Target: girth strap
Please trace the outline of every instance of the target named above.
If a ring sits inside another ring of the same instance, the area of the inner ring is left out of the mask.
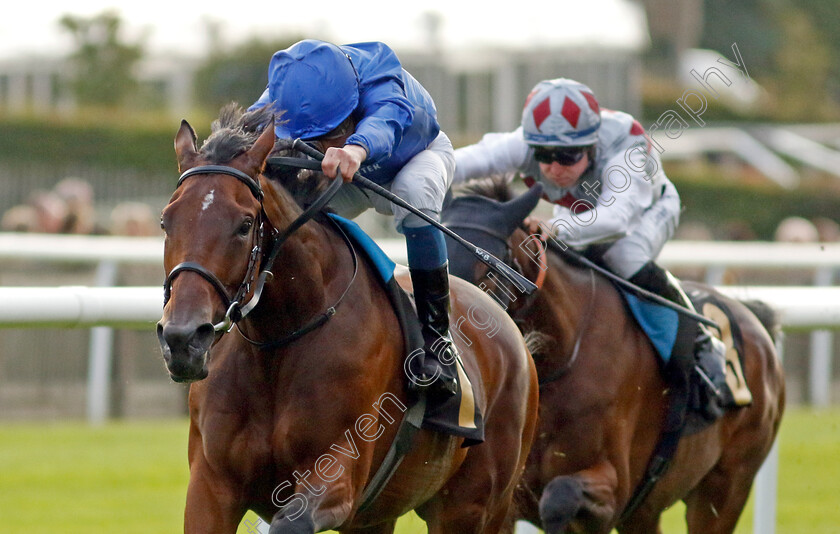
[[[358,510],[360,512],[368,508],[378,497],[411,449],[415,435],[421,427],[426,409],[426,393],[420,393],[416,401],[407,410],[401,422],[394,440],[375,474],[371,478],[364,490]]]

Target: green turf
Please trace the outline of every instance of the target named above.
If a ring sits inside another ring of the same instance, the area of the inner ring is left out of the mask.
[[[188,474],[186,458],[186,420],[115,423],[91,429],[82,423],[38,424],[0,423],[0,533],[53,534],[141,534],[168,533],[182,531],[183,506]],[[840,408],[825,412],[790,410],[782,424],[777,533],[782,534],[835,534],[840,531]],[[663,523],[665,533],[684,533],[681,521],[683,510],[681,504],[667,513]],[[399,520],[397,534],[425,533],[423,522],[413,515]],[[752,507],[750,503],[737,531],[742,534],[752,533]],[[238,532],[248,533],[243,525]]]

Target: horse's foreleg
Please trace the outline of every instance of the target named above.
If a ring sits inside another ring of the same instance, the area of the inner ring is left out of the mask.
[[[608,533],[611,529],[616,510],[616,491],[618,484],[615,468],[608,462],[604,461],[591,468],[569,476],[556,477],[547,484],[540,500],[540,515],[546,534],[561,534],[571,524],[579,525],[581,530],[593,533]]]
[[[191,467],[191,473],[188,487],[185,512],[184,529],[185,534],[231,534],[235,533],[245,511],[236,496],[236,492],[228,485],[210,477],[205,466],[200,463]]]
[[[352,529],[342,529],[340,534],[393,534],[395,529],[396,521],[390,521],[372,527]]]
[[[642,514],[637,512],[625,523],[617,527],[618,534],[662,534],[660,523],[661,513]]]
[[[506,534],[512,532],[513,522],[511,511],[517,473],[521,472],[524,457],[518,462],[515,454],[521,434],[510,431],[501,425],[497,425],[485,434],[485,444],[466,449],[466,457],[456,473],[446,483],[434,497],[416,509],[418,515],[426,521],[429,534]],[[498,437],[503,431],[513,435]],[[462,453],[465,449],[456,449],[456,453]]]
[[[728,472],[718,467],[705,476],[697,488],[684,500],[686,504],[686,518],[689,534],[728,534],[732,533],[747,501],[757,466],[754,470],[749,467],[742,472]]]
[[[334,529],[348,520],[354,503],[354,492],[347,470],[343,470],[343,475],[336,479],[324,480],[310,470],[300,469],[295,471],[296,483],[293,494],[279,501],[281,508],[273,517],[270,528],[270,534],[312,534],[326,530]],[[291,487],[291,482],[287,482],[287,487]]]

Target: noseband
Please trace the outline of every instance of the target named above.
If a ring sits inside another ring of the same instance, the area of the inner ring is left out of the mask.
[[[244,279],[233,298],[229,297],[225,286],[215,274],[196,262],[183,262],[174,267],[167,276],[163,284],[164,294],[164,307],[170,298],[173,280],[182,272],[189,271],[197,273],[210,283],[222,299],[227,310],[222,321],[213,325],[215,332],[228,332],[239,321],[246,317],[258,304],[266,281],[280,248],[290,235],[311,219],[331,200],[343,183],[340,175],[336,177],[327,189],[298,217],[281,233],[275,230],[271,245],[271,252],[266,260],[258,278],[251,299],[243,305],[242,301],[248,294],[256,276],[258,260],[262,255],[262,248],[265,214],[263,206],[264,193],[258,180],[235,168],[221,165],[205,165],[192,168],[184,172],[179,178],[176,189],[189,177],[204,174],[222,174],[234,177],[245,184],[260,204],[258,224],[254,225],[255,244],[250,253],[248,265]],[[335,311],[336,304],[325,315],[331,316]]]

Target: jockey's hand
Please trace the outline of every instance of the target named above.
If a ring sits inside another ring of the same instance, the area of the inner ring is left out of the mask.
[[[322,161],[322,170],[329,178],[335,178],[338,168],[340,168],[342,178],[345,183],[351,182],[355,173],[359,170],[361,164],[367,157],[367,152],[365,148],[359,145],[349,144],[342,147],[331,147],[326,150],[324,159]]]
[[[548,238],[547,229],[544,222],[537,218],[529,216],[524,219],[523,224],[530,236],[531,235],[538,235],[544,239]]]

